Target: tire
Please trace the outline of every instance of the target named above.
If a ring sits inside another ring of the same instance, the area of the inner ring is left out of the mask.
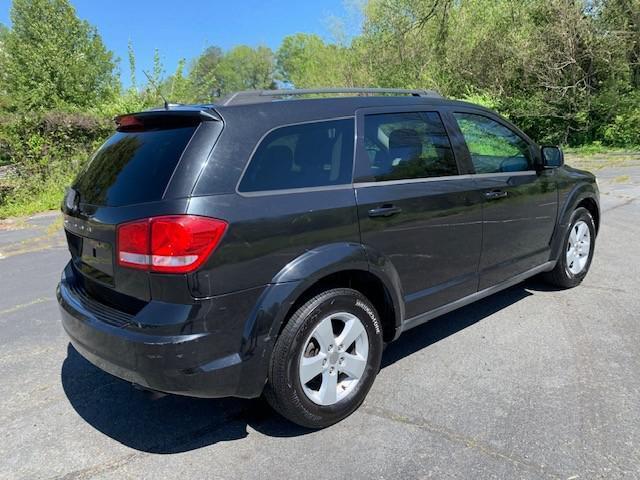
[[[383,348],[382,327],[376,310],[369,300],[357,291],[345,288],[338,288],[322,292],[302,305],[290,318],[274,346],[265,393],[266,400],[276,411],[289,420],[304,427],[317,429],[326,427],[343,419],[355,411],[363,401],[371,387],[379,370]],[[350,344],[340,346],[340,340]],[[317,376],[306,379],[318,371]]]
[[[546,273],[543,277],[547,282],[557,287],[564,288],[571,288],[580,284],[588,273],[593,256],[595,244],[595,224],[592,216],[588,210],[582,207],[578,207],[573,213],[570,220],[570,226],[564,234],[563,247],[555,267],[552,271]],[[577,236],[577,233],[584,224],[588,230],[588,247],[583,240],[578,251],[584,256],[575,257],[575,254],[571,256],[575,244],[574,240]]]

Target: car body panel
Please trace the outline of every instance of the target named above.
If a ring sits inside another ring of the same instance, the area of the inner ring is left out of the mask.
[[[192,396],[214,397],[231,395],[250,398],[260,395],[267,379],[271,351],[288,316],[318,283],[332,275],[348,271],[370,276],[384,287],[394,318],[389,321],[394,331],[384,337],[393,340],[405,330],[554,267],[572,210],[586,199],[595,203],[600,218],[597,187],[593,175],[568,167],[542,169],[538,146],[506,120],[483,108],[439,98],[359,97],[270,102],[246,105],[174,107],[182,115],[200,115],[204,118],[180,159],[160,201],[113,207],[72,202],[62,206],[72,259],[63,273],[58,292],[63,324],[79,351],[95,364],[112,374],[152,389]],[[300,123],[350,118],[356,123],[353,184],[250,193],[238,193],[238,184],[261,139],[275,128]],[[443,121],[460,172],[458,176],[375,183],[359,176],[358,167],[362,151],[362,120],[364,113],[438,111]],[[117,224],[143,218],[179,214],[201,215],[225,220],[229,225],[221,242],[199,270],[186,274],[162,274],[120,267],[115,262]],[[476,175],[464,140],[453,117],[453,111],[474,111],[498,120],[525,138],[535,159],[535,170],[510,174]],[[401,210],[389,217],[370,217],[368,211],[390,203]],[[508,197],[489,201],[484,194],[495,189],[506,190]]]

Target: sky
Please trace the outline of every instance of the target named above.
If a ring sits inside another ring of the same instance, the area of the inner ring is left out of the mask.
[[[208,0],[105,0],[70,0],[80,17],[96,27],[107,47],[120,59],[119,66],[124,87],[130,86],[127,53],[128,40],[132,41],[137,62],[136,75],[138,83],[143,83],[145,79],[142,70],[152,71],[154,49],[158,47],[167,76],[173,72],[180,58],[192,59],[202,52],[206,46],[215,45],[227,50],[238,44],[265,45],[275,50],[286,35],[300,32],[317,34],[331,41],[335,17],[343,19],[346,33],[355,33],[357,20],[353,12],[354,0]],[[10,26],[9,13],[12,0],[0,0],[0,23]]]

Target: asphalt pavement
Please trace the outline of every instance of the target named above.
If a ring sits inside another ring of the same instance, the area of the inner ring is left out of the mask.
[[[633,165],[597,170],[602,192],[603,220],[590,273],[580,287],[560,292],[533,279],[410,331],[385,350],[382,369],[363,406],[345,421],[321,431],[304,430],[281,419],[259,400],[207,400],[168,396],[153,396],[102,372],[83,359],[69,344],[59,320],[54,288],[68,256],[58,214],[46,214],[0,224],[0,479],[175,478],[187,479],[230,478],[396,479],[415,478],[561,478],[565,479],[640,478],[640,187],[640,164]]]

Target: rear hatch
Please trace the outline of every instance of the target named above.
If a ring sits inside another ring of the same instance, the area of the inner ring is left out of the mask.
[[[116,308],[135,314],[152,296],[150,272],[120,267],[116,263],[116,228],[119,224],[153,216],[180,214],[186,212],[188,197],[222,127],[214,113],[206,110],[170,110],[145,112],[118,117],[116,131],[97,151],[68,191],[63,202],[64,226],[79,288],[86,290],[93,297]]]

